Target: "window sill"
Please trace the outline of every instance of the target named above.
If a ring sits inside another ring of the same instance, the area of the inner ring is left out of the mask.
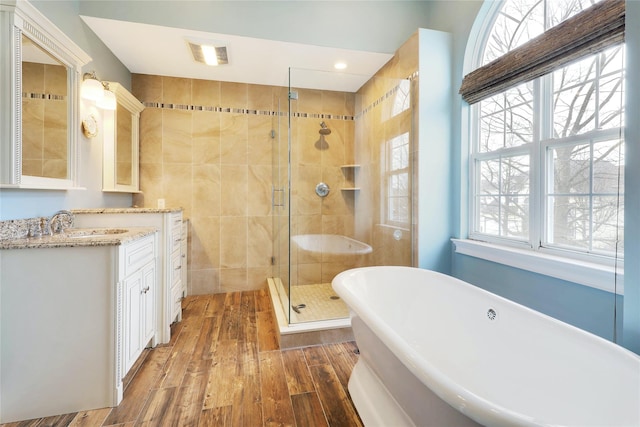
[[[473,257],[548,276],[609,292],[624,296],[624,272],[618,267],[617,283],[614,290],[614,271],[613,267],[536,252],[465,239],[451,239],[456,253]]]

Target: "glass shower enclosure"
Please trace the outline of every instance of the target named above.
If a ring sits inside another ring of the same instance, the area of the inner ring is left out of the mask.
[[[273,157],[272,215],[273,219],[273,282],[288,324],[348,318],[348,309],[331,288],[331,281],[338,273],[352,268],[376,265],[413,265],[412,181],[413,137],[411,129],[413,120],[411,97],[412,80],[352,75],[342,73],[291,68],[288,91],[280,102],[281,110],[274,126],[278,135],[274,140]]]

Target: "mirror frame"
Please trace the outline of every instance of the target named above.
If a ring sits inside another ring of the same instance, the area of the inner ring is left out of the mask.
[[[132,160],[131,171],[131,184],[128,185],[118,184],[117,177],[117,167],[116,163],[117,157],[117,122],[118,116],[117,111],[104,111],[103,174],[103,192],[122,192],[135,193],[139,192],[139,134],[140,114],[145,107],[140,101],[133,96],[130,92],[117,82],[107,82],[110,90],[115,93],[117,102],[121,106],[131,114],[132,127],[131,128],[131,156]]]
[[[66,189],[75,188],[77,181],[79,118],[79,83],[81,79],[81,67],[92,61],[90,57],[38,10],[26,0],[0,0],[0,39],[4,41],[0,45],[0,109],[3,113],[0,118],[0,188]],[[23,34],[65,65],[68,71],[68,109],[67,113],[68,119],[67,130],[68,136],[67,179],[48,178],[22,175],[22,62],[21,39]]]

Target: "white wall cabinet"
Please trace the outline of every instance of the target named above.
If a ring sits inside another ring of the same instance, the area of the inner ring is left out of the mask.
[[[182,257],[187,238],[183,231],[183,218],[181,209],[127,208],[115,208],[111,209],[96,209],[74,210],[76,227],[115,227],[148,226],[159,229],[157,265],[159,285],[157,291],[155,316],[158,343],[168,343],[170,339],[170,325],[175,321],[181,321],[181,301],[186,295],[186,285],[183,281],[186,273],[186,257]]]
[[[144,346],[156,343],[156,327],[154,307],[157,285],[156,260],[156,233],[149,229],[145,236],[122,244],[0,250],[0,334],[2,338],[0,348],[0,423],[50,416],[118,405],[124,396],[122,380]]]

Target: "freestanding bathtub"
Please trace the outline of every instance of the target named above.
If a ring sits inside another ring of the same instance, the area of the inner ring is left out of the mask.
[[[449,276],[426,270],[408,267],[366,267],[346,271],[333,278],[333,287],[350,308],[354,335],[361,354],[349,381],[349,391],[363,421],[368,426],[507,426],[640,426],[640,356],[608,341]]]

